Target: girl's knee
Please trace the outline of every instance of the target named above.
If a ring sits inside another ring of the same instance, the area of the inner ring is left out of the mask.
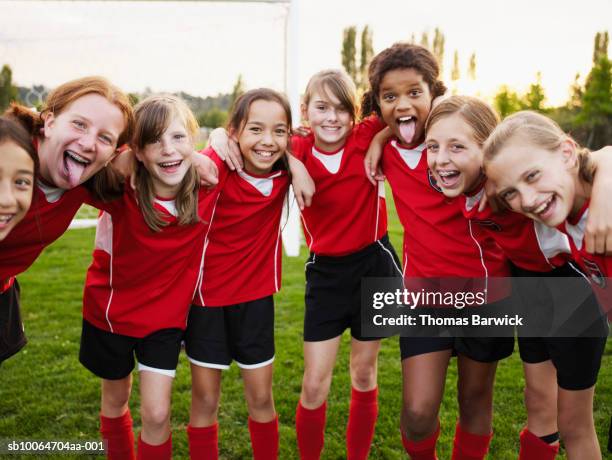
[[[160,401],[156,401],[149,404],[143,404],[141,407],[141,414],[143,425],[147,425],[159,428],[165,426],[169,422],[170,416],[170,404]]]
[[[421,437],[430,433],[437,423],[438,413],[436,405],[432,403],[422,403],[404,402],[401,416],[403,428],[414,436]]]

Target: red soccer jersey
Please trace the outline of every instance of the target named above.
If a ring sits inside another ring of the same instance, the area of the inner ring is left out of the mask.
[[[591,254],[586,251],[584,244],[584,235],[588,211],[589,202],[587,201],[578,215],[575,219],[569,219],[560,225],[559,229],[568,235],[573,258],[584,272],[591,283],[594,292],[604,313],[606,313],[609,321],[612,321],[612,286],[610,286],[610,276],[612,273],[612,257],[595,254]]]
[[[81,186],[68,190],[61,189],[44,184],[39,179],[34,190],[34,194],[31,206],[22,221],[17,224],[4,240],[0,241],[0,280],[22,273],[32,265],[44,248],[54,242],[65,232],[77,211],[89,195],[88,191]]]
[[[478,210],[480,203],[485,191],[484,184],[470,196],[462,195],[460,199],[462,206],[463,215],[471,221],[473,234],[481,244],[486,238],[492,238],[514,264],[524,269],[539,272],[547,272],[566,263],[570,257],[570,248],[567,236],[558,230],[530,219],[523,215],[507,210],[494,213],[488,205],[482,212]]]
[[[279,290],[281,283],[282,244],[281,239],[281,218],[283,206],[289,185],[288,175],[286,171],[275,171],[263,176],[258,176],[243,172],[229,171],[225,163],[221,162],[213,148],[208,148],[204,153],[213,159],[219,168],[219,180],[220,194],[217,203],[214,218],[211,222],[206,243],[200,286],[194,300],[194,304],[202,306],[226,306],[258,299],[271,295]]]
[[[387,230],[387,217],[383,183],[373,188],[365,174],[364,163],[365,154],[374,135],[384,127],[376,118],[370,117],[355,126],[349,136],[344,146],[336,152],[321,152],[314,145],[314,135],[304,137],[292,136],[292,152],[296,158],[302,161],[315,183],[316,190],[311,206],[302,210],[302,222],[308,248],[314,253],[329,256],[341,256],[356,252],[384,236]]]
[[[88,270],[85,284],[83,304],[83,317],[97,328],[120,334],[135,337],[144,337],[158,330],[168,328],[185,328],[188,311],[195,291],[200,271],[204,247],[205,234],[211,219],[218,193],[201,190],[199,194],[198,212],[202,221],[196,224],[178,225],[173,200],[156,200],[154,206],[168,223],[160,232],[153,232],[147,225],[135,199],[131,186],[127,185],[123,197],[108,203],[90,202],[95,206],[105,211],[99,219],[93,261]]]
[[[471,222],[463,216],[459,199],[447,199],[437,185],[427,165],[427,154],[424,145],[411,149],[400,145],[397,140],[391,140],[385,147],[383,154],[383,171],[391,186],[399,218],[404,228],[404,277],[433,278],[447,277],[472,278],[500,277],[509,275],[508,265],[500,248],[493,242],[489,240],[483,245],[474,238]]]

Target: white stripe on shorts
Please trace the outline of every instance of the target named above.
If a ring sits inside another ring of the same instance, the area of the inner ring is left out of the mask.
[[[146,371],[152,372],[167,376],[173,378],[174,378],[176,374],[176,370],[166,369],[160,369],[147,366],[141,363],[138,363],[138,370],[139,372]]]
[[[270,364],[274,361],[275,357],[273,356],[272,358],[264,362],[255,364],[243,364],[237,361],[235,361],[238,366],[242,369],[252,369],[261,368],[266,366]]]
[[[212,363],[208,363],[196,360],[192,358],[187,355],[188,360],[193,364],[198,366],[201,367],[225,370],[229,369],[229,365],[218,364]]]

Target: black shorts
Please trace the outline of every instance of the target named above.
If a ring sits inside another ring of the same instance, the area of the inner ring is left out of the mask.
[[[357,252],[341,257],[322,256],[311,253],[305,265],[306,277],[304,333],[304,341],[312,342],[328,340],[339,336],[349,327],[352,337],[358,340],[380,340],[380,337],[364,337],[361,333],[361,279],[367,277],[402,277],[401,265],[393,247],[390,243],[387,234],[383,238]]]
[[[575,315],[596,318],[586,333],[594,336],[574,337],[519,337],[519,348],[521,359],[526,363],[535,364],[551,360],[557,371],[557,380],[559,387],[568,390],[581,390],[590,388],[596,383],[607,338],[607,326],[605,318],[599,314],[599,306],[595,297],[592,293],[576,310]],[[583,277],[574,265],[568,263],[562,267],[557,268],[548,273],[534,272],[513,267],[513,276],[534,278],[543,277]],[[554,305],[550,297],[545,290],[540,290],[538,298],[523,298],[523,302],[529,302],[529,306],[550,316],[554,315]],[[534,290],[528,290],[532,295]]]
[[[260,299],[223,307],[204,307],[195,305],[191,307],[184,339],[187,356],[191,363],[203,367],[218,369],[228,369],[233,359],[239,367],[245,369],[252,369],[267,366],[273,362],[275,353],[274,338],[274,304],[272,295]]]
[[[159,330],[143,338],[139,338],[112,333],[97,328],[85,320],[83,321],[79,359],[83,366],[100,378],[111,380],[117,380],[127,377],[135,367],[134,353],[138,361],[138,371],[147,370],[174,378],[178,362],[183,334],[182,329],[172,328]]]
[[[13,285],[4,292],[0,294],[0,363],[15,354],[25,346],[27,342],[21,317],[19,300],[20,296],[20,289],[17,281],[15,278]]]
[[[452,350],[453,355],[463,355],[475,361],[487,363],[495,362],[508,357],[513,353],[514,347],[514,337],[400,337],[400,351],[402,360],[418,355],[445,350]]]

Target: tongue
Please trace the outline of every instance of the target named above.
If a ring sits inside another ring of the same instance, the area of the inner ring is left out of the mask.
[[[85,169],[85,165],[81,163],[75,161],[68,157],[64,159],[68,176],[68,180],[71,187],[75,187],[79,185],[81,181],[80,180]]]
[[[400,134],[404,143],[408,144],[412,143],[415,132],[416,125],[415,121],[410,121],[406,122],[402,122],[399,126]]]

